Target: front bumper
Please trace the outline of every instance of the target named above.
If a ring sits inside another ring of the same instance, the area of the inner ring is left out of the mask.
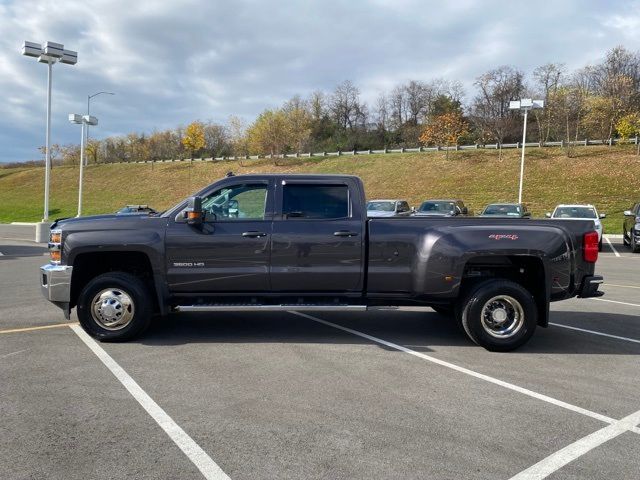
[[[71,279],[73,267],[69,266],[48,264],[40,267],[41,275],[41,291],[45,298],[64,310],[65,318],[69,319],[69,308],[71,292]]]
[[[584,277],[578,298],[582,298],[599,297],[604,295],[604,292],[598,290],[599,287],[604,281],[603,277],[598,275],[592,275]]]

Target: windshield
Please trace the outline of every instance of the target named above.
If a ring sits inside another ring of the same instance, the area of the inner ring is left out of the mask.
[[[505,204],[494,204],[492,205],[488,205],[484,211],[482,215],[497,215],[516,216],[520,216],[521,212],[521,209],[519,205]]]
[[[421,204],[419,211],[421,212],[444,213],[450,213],[455,211],[455,204],[452,202],[440,202],[428,201]]]
[[[597,215],[594,208],[590,207],[557,207],[552,217],[555,218],[569,218],[592,219],[596,219]]]
[[[391,212],[395,211],[395,202],[383,201],[371,201],[367,203],[367,211],[376,211]]]

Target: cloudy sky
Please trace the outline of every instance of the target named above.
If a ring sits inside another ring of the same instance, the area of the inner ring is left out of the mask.
[[[87,95],[102,90],[116,92],[115,97],[101,96],[92,101],[92,113],[99,117],[100,125],[91,131],[98,138],[129,132],[169,128],[197,119],[225,122],[231,113],[251,119],[264,108],[273,107],[295,94],[305,95],[316,89],[328,91],[343,79],[351,79],[360,89],[365,100],[373,100],[382,91],[408,79],[427,80],[440,77],[461,81],[471,97],[474,78],[488,69],[510,63],[528,72],[545,62],[563,62],[571,69],[600,61],[608,49],[621,44],[634,51],[640,44],[640,3],[625,1],[521,1],[458,0],[447,2],[400,0],[291,0],[287,2],[224,0],[141,0],[79,1],[0,0],[0,162],[39,159],[37,147],[44,144],[46,85],[46,66],[20,54],[22,41],[55,41],[78,53],[78,65],[54,65],[52,143],[79,142],[79,126],[67,124],[67,114],[85,112]]]

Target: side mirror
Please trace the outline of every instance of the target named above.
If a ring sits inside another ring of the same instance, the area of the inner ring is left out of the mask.
[[[531,218],[531,212],[524,212],[523,214],[523,218]]]
[[[546,218],[551,218],[551,214],[550,212],[546,212],[545,215]]]
[[[627,211],[624,211],[623,215],[626,216],[634,216],[634,214],[629,210],[625,210]]]
[[[411,213],[416,213],[417,209],[416,211],[416,207],[411,207]]]
[[[189,197],[186,211],[187,225],[194,226],[198,227],[202,225],[203,221],[202,198],[198,196],[192,196],[194,197]]]
[[[600,219],[602,219],[606,218],[606,213],[600,213],[599,216]]]

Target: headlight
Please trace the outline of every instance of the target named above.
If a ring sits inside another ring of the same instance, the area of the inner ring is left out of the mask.
[[[58,229],[50,231],[50,236],[48,246],[49,251],[50,255],[50,262],[53,264],[61,264],[62,238],[62,231]]]

